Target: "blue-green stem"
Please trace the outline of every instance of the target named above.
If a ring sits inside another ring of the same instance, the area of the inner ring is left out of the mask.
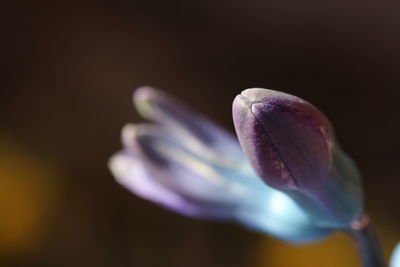
[[[353,222],[349,231],[350,234],[353,238],[357,246],[360,256],[361,262],[363,267],[386,267],[387,265],[385,262],[380,243],[376,234],[374,230],[369,216],[365,214],[357,221]]]

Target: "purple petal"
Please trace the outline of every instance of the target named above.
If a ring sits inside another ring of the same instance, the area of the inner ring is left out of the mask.
[[[233,107],[235,124],[239,138],[245,150],[258,174],[267,183],[277,188],[294,188],[319,184],[314,181],[316,176],[324,179],[331,168],[331,150],[333,146],[331,139],[332,131],[329,123],[315,107],[301,99],[290,95],[269,90],[249,89],[236,97]]]
[[[158,178],[151,175],[138,157],[130,151],[125,151],[116,154],[109,160],[109,167],[118,182],[133,193],[138,196],[158,204],[170,210],[186,216],[197,218],[220,220],[226,220],[232,216],[231,210],[227,209],[225,205],[215,205],[194,199],[188,198],[178,194],[159,182]]]
[[[187,147],[183,146],[172,136],[171,136],[161,128],[156,126],[142,125],[137,125],[134,140],[135,143],[133,147],[150,173],[156,177],[167,186],[182,195],[193,197],[207,201],[225,202],[236,200],[239,184],[229,180],[211,165],[187,150]]]
[[[197,207],[202,207],[203,213],[206,209],[208,214],[215,214],[220,219],[231,216],[236,205],[247,189],[243,182],[238,182],[233,179],[231,180],[223,173],[221,168],[217,169],[197,156],[176,140],[174,136],[163,128],[153,124],[141,124],[135,125],[129,124],[123,128],[122,138],[127,150],[138,158],[136,161],[140,162],[141,166],[152,180],[157,182],[161,186],[172,192],[191,204],[195,203]]]
[[[174,135],[179,137],[181,142],[187,143],[189,148],[205,158],[218,164],[227,165],[234,165],[243,160],[243,154],[239,144],[234,136],[217,125],[195,112],[190,108],[181,103],[177,100],[166,94],[151,87],[141,87],[136,90],[134,94],[134,102],[136,107],[142,116],[167,127]]]

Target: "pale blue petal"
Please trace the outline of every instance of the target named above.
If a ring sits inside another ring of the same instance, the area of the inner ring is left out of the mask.
[[[398,243],[393,252],[391,258],[390,263],[390,267],[400,267],[400,243]]]
[[[264,194],[259,194],[255,195],[251,206],[244,205],[238,210],[236,216],[238,221],[251,229],[262,233],[271,235],[278,238],[289,242],[298,243],[302,243],[316,240],[326,236],[332,231],[332,230],[317,228],[306,213],[289,197],[283,193],[273,189],[267,189]]]
[[[305,211],[291,198],[288,195],[268,186],[252,172],[241,178],[247,180],[248,190],[253,193],[246,201],[242,201],[236,213],[236,217],[239,222],[249,228],[258,232],[271,235],[283,240],[294,243],[314,241],[328,235],[333,230],[329,229],[324,229],[317,227],[310,215]],[[245,179],[251,177],[252,175],[255,179]]]

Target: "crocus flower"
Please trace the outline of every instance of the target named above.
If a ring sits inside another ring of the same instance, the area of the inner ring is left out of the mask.
[[[218,126],[166,94],[149,87],[141,87],[134,94],[134,103],[140,114],[155,123],[129,124],[122,129],[123,150],[117,153],[110,159],[109,166],[117,181],[138,196],[151,201],[179,214],[201,219],[236,222],[248,228],[291,242],[301,242],[314,240],[327,235],[331,230],[317,226],[312,216],[287,195],[265,184],[255,174],[248,163],[236,138]]]
[[[390,267],[400,267],[400,243],[398,243],[394,250],[392,254],[390,263]]]
[[[295,96],[280,92],[265,89],[256,88],[245,90],[235,98],[233,105],[233,117],[237,134],[245,153],[257,175],[268,185],[287,194],[312,216],[318,226],[323,228],[344,229],[350,228],[352,222],[356,221],[361,215],[363,211],[363,201],[360,180],[360,176],[354,163],[342,150],[335,139],[333,129],[327,118],[313,105]]]

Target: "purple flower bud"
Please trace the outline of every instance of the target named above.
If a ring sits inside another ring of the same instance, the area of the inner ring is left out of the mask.
[[[254,170],[263,181],[270,186],[286,193],[310,213],[321,227],[346,228],[362,213],[362,194],[358,171],[351,159],[341,151],[335,140],[332,126],[325,116],[313,105],[295,96],[280,92],[257,88],[246,90],[236,97],[233,104],[233,117],[236,130],[240,143]]]

